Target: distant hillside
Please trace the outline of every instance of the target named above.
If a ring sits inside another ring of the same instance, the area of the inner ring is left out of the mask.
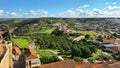
[[[22,26],[23,27],[29,24],[29,25],[33,25],[33,24],[37,23],[40,24],[38,25],[43,24],[41,25],[46,24],[61,23],[75,24],[76,23],[92,23],[96,21],[99,21],[100,23],[105,22],[111,22],[115,23],[113,22],[117,23],[115,22],[119,23],[120,22],[120,18],[9,18],[11,19],[7,18],[1,18],[0,20],[0,24],[7,24],[10,28],[11,29],[15,29],[17,27],[19,30]]]

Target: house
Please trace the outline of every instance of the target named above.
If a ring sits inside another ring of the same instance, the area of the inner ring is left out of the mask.
[[[34,42],[33,42],[28,45],[29,47],[29,49],[33,49],[34,51],[35,47],[36,47]]]
[[[103,44],[106,43],[114,44],[115,42],[115,40],[110,39],[106,39],[102,41]]]
[[[120,39],[117,38],[115,41],[116,46],[118,44],[120,44]]]
[[[61,24],[59,27],[59,30],[66,31],[67,31],[67,28],[68,24],[64,23],[65,24]]]
[[[42,65],[38,68],[76,68],[75,64],[73,60],[65,60],[57,62],[56,62],[43,65]]]
[[[21,50],[17,47],[14,46],[13,49],[13,60],[19,60],[19,58],[21,54]]]
[[[103,40],[103,43],[101,47],[102,50],[111,52],[115,54],[116,54],[120,53],[120,45],[118,45],[119,43],[119,41],[107,40]],[[115,45],[115,43],[116,43],[116,44]]]
[[[113,47],[108,47],[107,50],[115,54],[116,54],[120,53],[120,46],[111,46]]]
[[[26,64],[26,68],[30,68],[39,67],[41,64],[39,58],[39,57],[36,52],[37,51],[35,51],[31,49],[25,49],[24,55],[25,55]]]
[[[102,50],[105,51],[106,51],[116,54],[120,53],[120,46],[118,46],[114,44],[103,44],[101,47]]]
[[[13,68],[25,68],[25,59],[23,53],[20,48],[15,45],[13,45],[12,54],[13,64]]]

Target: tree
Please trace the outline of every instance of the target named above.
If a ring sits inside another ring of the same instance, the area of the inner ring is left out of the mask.
[[[57,29],[53,31],[52,34],[53,35],[58,36],[62,36],[64,32],[65,31],[62,31]]]
[[[98,39],[99,41],[103,41],[103,37],[100,35],[99,34]]]
[[[74,57],[74,61],[78,62],[82,62],[83,59],[80,57]]]
[[[90,38],[90,35],[86,34],[88,35],[85,35],[85,38],[88,39]]]

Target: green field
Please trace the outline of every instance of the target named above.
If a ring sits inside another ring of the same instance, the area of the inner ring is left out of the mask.
[[[51,28],[46,30],[42,33],[52,34],[51,33],[57,28]]]
[[[56,55],[53,53],[53,52],[45,50],[37,50],[37,54],[38,53],[40,57],[46,57],[44,56],[51,57]]]
[[[96,34],[96,32],[92,31],[77,31],[75,32],[80,33],[84,35],[88,35],[86,34],[91,35]]]
[[[13,38],[12,41],[20,47],[23,48],[28,48],[29,43],[31,43],[31,40],[20,38]]]
[[[42,28],[42,30],[36,31],[35,29],[35,32],[31,32],[31,34],[37,33],[41,33],[50,34],[56,29],[55,27],[49,28],[51,27],[47,28],[49,27],[44,28],[46,27]]]

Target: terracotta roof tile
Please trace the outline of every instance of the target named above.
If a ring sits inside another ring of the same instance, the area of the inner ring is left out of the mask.
[[[80,63],[76,63],[76,68],[120,68],[120,62],[114,62],[116,63],[107,64],[109,63],[96,64],[92,64]]]
[[[56,62],[48,64],[43,65],[38,68],[75,68],[75,64],[73,60],[66,60],[64,61]]]
[[[111,68],[120,68],[120,61],[115,63],[109,64],[109,66]]]
[[[21,53],[20,49],[18,47],[14,47],[14,48],[16,55],[20,55]]]
[[[27,49],[25,53],[25,58],[27,59],[31,59],[38,58],[36,51],[35,51],[31,49]]]
[[[111,50],[116,51],[120,51],[120,46],[112,46],[114,47],[109,47]]]
[[[76,68],[92,68],[92,66],[88,63],[76,63]]]
[[[113,40],[103,40],[102,44],[103,43],[115,43],[115,41]]]
[[[93,64],[93,66],[92,64],[93,68],[104,68],[104,65],[102,64]]]

